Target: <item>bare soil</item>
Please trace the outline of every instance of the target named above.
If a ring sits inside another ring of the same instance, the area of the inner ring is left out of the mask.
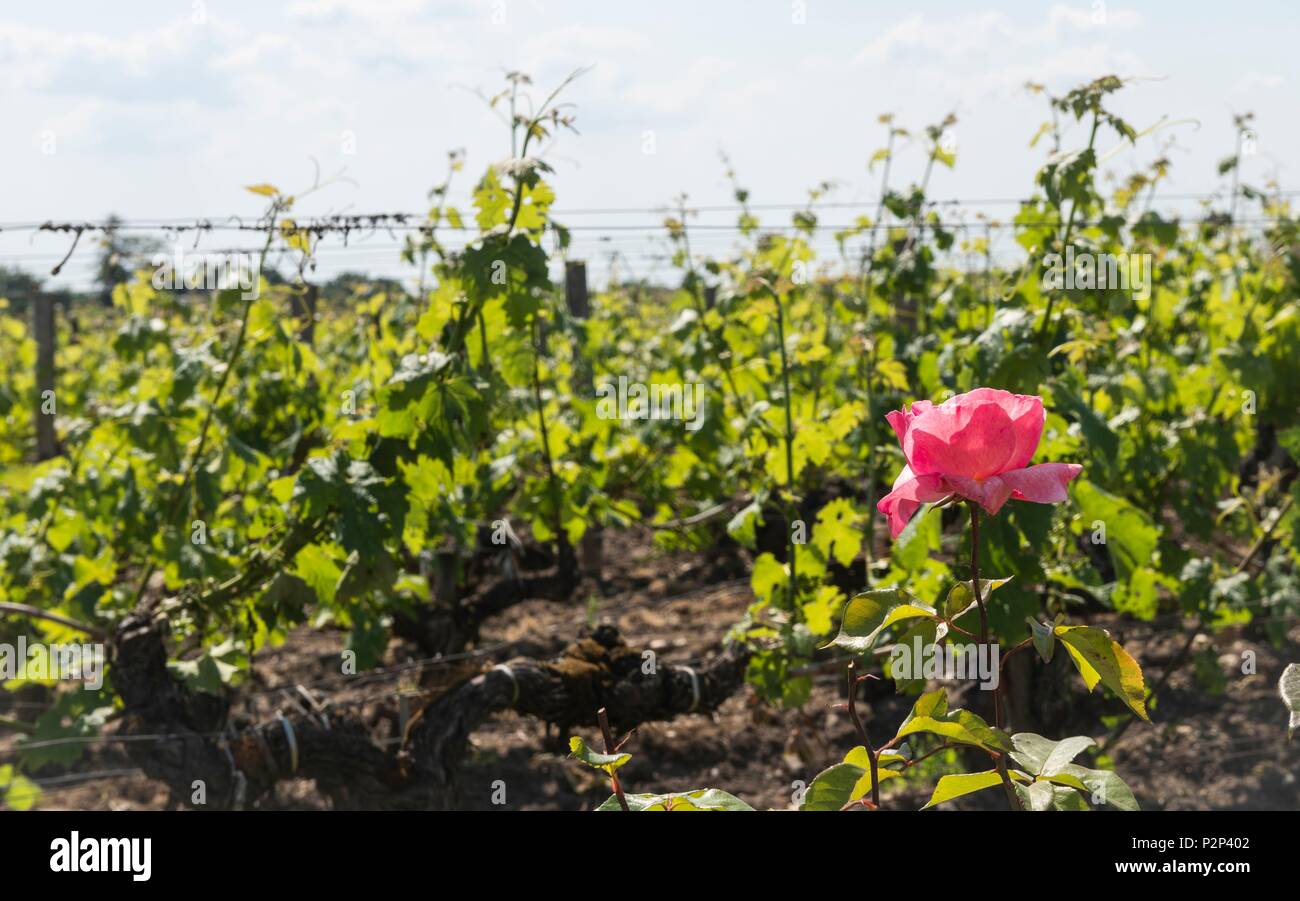
[[[1300,806],[1300,744],[1286,742],[1286,714],[1274,688],[1285,664],[1300,660],[1300,627],[1293,627],[1280,648],[1241,628],[1200,636],[1171,676],[1152,709],[1152,724],[1132,723],[1113,744],[1107,734],[1126,717],[1118,700],[1087,692],[1076,676],[1060,682],[1062,714],[1051,737],[1086,733],[1106,745],[1106,754],[1146,809],[1293,809]],[[724,788],[760,809],[794,809],[799,789],[859,742],[845,713],[832,708],[844,700],[844,672],[832,670],[814,676],[811,699],[799,709],[780,709],[758,702],[750,688],[740,691],[711,716],[695,715],[642,726],[628,746],[634,760],[621,770],[628,791],[670,791],[709,787]],[[744,559],[736,553],[666,553],[655,550],[645,531],[607,536],[608,582],[567,604],[533,601],[515,607],[486,624],[481,644],[490,647],[507,642],[542,653],[567,643],[596,622],[614,623],[629,646],[653,650],[665,662],[688,663],[708,658],[751,601]],[[597,774],[566,758],[568,732],[508,712],[475,733],[463,773],[463,802],[470,809],[591,809],[609,797],[608,784]],[[401,726],[400,692],[412,699],[443,681],[462,680],[487,665],[482,657],[450,662],[418,681],[414,671],[341,685],[336,669],[342,634],[303,628],[278,647],[258,651],[252,680],[235,704],[238,714],[257,721],[296,703],[294,685],[307,685],[320,699],[362,708],[380,740],[394,740]],[[30,774],[43,782],[65,778],[73,782],[47,785],[40,807],[51,809],[155,809],[168,806],[167,791],[140,775],[108,775],[78,783],[83,776],[126,768],[129,764],[111,741],[92,745],[77,766]],[[1143,666],[1149,686],[1156,683],[1181,650],[1186,634],[1104,616],[1093,622],[1108,627]],[[964,762],[939,756],[912,777],[887,783],[883,806],[915,809],[924,804],[939,773],[961,771]],[[889,737],[912,701],[868,682],[861,708],[877,743]],[[284,783],[263,806],[312,810],[326,805],[307,781]],[[984,792],[951,806],[973,808],[1001,806],[999,792]],[[417,656],[411,647],[394,640],[384,665],[399,665]],[[958,686],[954,700],[980,710],[988,700]],[[7,758],[15,736],[0,730],[0,758]],[[577,729],[588,742],[600,743],[595,729]],[[1242,672],[1247,652],[1254,652],[1253,673]],[[1036,671],[1035,687],[1056,685]],[[965,766],[987,768],[987,762],[971,759]]]

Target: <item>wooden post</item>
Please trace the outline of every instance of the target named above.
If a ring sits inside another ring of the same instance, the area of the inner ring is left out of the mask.
[[[291,296],[291,303],[294,316],[302,322],[299,331],[299,340],[310,345],[314,343],[314,327],[318,304],[319,286],[314,284],[306,284],[302,292],[294,292]]]
[[[439,550],[435,556],[435,573],[434,594],[435,602],[440,606],[454,608],[458,601],[457,580],[458,556],[455,550]]]
[[[566,302],[570,313],[575,319],[584,320],[589,317],[590,313],[586,271],[586,266],[584,261],[571,260],[566,262],[565,283]]]
[[[590,312],[586,265],[584,261],[571,260],[566,262],[565,277],[565,294],[568,310],[573,319],[583,323],[589,316]],[[601,581],[603,566],[603,535],[600,526],[590,526],[581,538],[580,555],[580,565],[583,574],[597,582]],[[575,347],[575,372],[581,373],[579,380],[586,397],[595,398],[594,377],[580,342]]]
[[[55,393],[55,339],[54,299],[50,295],[39,293],[33,298],[34,336],[37,346],[35,373],[36,392],[34,410],[37,447],[37,460],[47,460],[57,456],[58,450],[55,429],[56,401]]]

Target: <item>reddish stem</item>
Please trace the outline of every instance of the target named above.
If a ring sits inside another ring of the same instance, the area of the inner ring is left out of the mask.
[[[979,507],[974,501],[970,502],[972,538],[971,563],[972,589],[980,615],[980,643],[987,646],[989,642],[988,618],[981,591],[978,565],[979,539]],[[1005,754],[989,751],[1013,809],[1022,810],[1023,808],[1009,775]],[[1003,727],[1003,719],[1001,699],[1002,681],[1000,670],[997,685],[994,689],[994,697],[995,725],[1000,731]]]
[[[616,754],[621,744],[616,746],[614,742],[608,721],[606,708],[602,707],[596,712],[603,739],[605,754]],[[626,800],[619,778],[614,771],[610,771],[610,776],[613,790],[623,811],[630,812],[630,808]]]
[[[848,665],[848,711],[855,728],[861,739],[869,759],[870,771],[872,781],[871,790],[871,809],[879,809],[879,803],[878,754],[872,745],[860,717],[857,712],[855,704],[856,695],[859,678],[855,678],[855,663],[851,661]]]

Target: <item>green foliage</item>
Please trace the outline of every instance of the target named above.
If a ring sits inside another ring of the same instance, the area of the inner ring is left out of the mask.
[[[433,600],[425,575],[431,553],[465,581],[483,528],[505,520],[561,557],[588,529],[651,524],[661,547],[708,550],[731,540],[749,553],[752,603],[728,637],[749,648],[748,678],[763,699],[798,707],[812,689],[806,668],[834,654],[868,655],[884,641],[987,641],[1049,661],[1062,645],[1090,691],[1100,683],[1146,720],[1147,688],[1139,664],[1103,630],[1083,623],[1098,608],[1147,621],[1172,612],[1196,616],[1203,627],[1256,621],[1272,638],[1300,606],[1297,483],[1287,485],[1275,461],[1300,454],[1300,309],[1295,305],[1300,225],[1282,197],[1239,192],[1272,222],[1252,241],[1222,215],[1193,227],[1146,210],[1144,200],[1166,176],[1167,160],[1113,186],[1103,176],[1098,137],[1136,143],[1142,136],[1107,108],[1123,81],[1108,76],[1049,100],[1053,148],[1008,224],[1027,263],[995,264],[988,244],[945,223],[929,198],[929,172],[957,162],[942,140],[952,117],[919,130],[927,174],[919,185],[888,183],[909,133],[886,117],[887,144],[869,157],[882,179],[880,207],[834,234],[840,258],[818,259],[813,242],[824,185],[783,229],[764,228],[732,171],[741,240],[735,250],[706,261],[692,250],[686,198],[663,223],[682,282],[667,290],[624,279],[595,294],[586,320],[571,317],[550,272],[568,244],[539,150],[572,119],[551,99],[509,119],[515,153],[471,184],[472,210],[447,202],[459,153],[402,253],[422,278],[416,294],[388,281],[351,283],[344,313],[325,311],[309,346],[286,314],[298,285],[262,283],[255,299],[231,290],[191,296],[154,288],[145,272],[114,287],[111,308],[78,311],[83,332],[112,338],[74,341],[61,324],[58,378],[60,456],[31,463],[35,344],[17,305],[0,299],[0,602],[30,604],[111,630],[147,592],[163,595],[174,639],[195,652],[169,663],[175,676],[200,691],[224,694],[243,680],[253,653],[305,622],[339,628],[363,669],[380,662],[395,618]],[[1066,505],[1011,502],[980,528],[981,610],[977,608],[966,538],[943,505],[925,506],[882,555],[878,502],[903,464],[884,412],[983,385],[1043,395],[1048,413],[1039,458],[1083,463]],[[882,784],[920,760],[902,741],[959,744],[988,756],[994,769],[940,778],[931,805],[1000,784],[1029,809],[1077,807],[1086,788],[1124,807],[1133,798],[1113,774],[1036,760],[1034,747],[905,678],[917,705],[875,762]],[[700,426],[602,418],[591,387],[624,376],[640,382],[702,385]],[[1051,287],[1040,278],[1043,258],[1071,247],[1098,254],[1150,254],[1154,265],[1149,294]],[[94,734],[114,709],[111,682],[104,692],[57,692],[33,739]],[[813,781],[803,806],[840,808],[876,793],[867,741]],[[308,265],[315,237],[291,212],[296,198],[267,183],[247,187],[266,203],[271,250]],[[712,791],[627,797],[641,809],[726,809],[730,795]],[[70,762],[73,746],[24,752],[23,766]],[[952,250],[987,254],[982,274],[954,265]],[[526,78],[516,73],[494,102],[514,102]],[[50,640],[68,634],[44,622],[30,626]],[[445,246],[442,228],[465,238]]]
[[[663,794],[627,794],[626,799],[631,811],[751,811],[752,807],[729,793],[716,789],[703,789],[694,791]],[[612,797],[596,809],[602,811],[621,810],[616,798]]]
[[[570,738],[570,756],[581,761],[589,766],[602,771],[612,776],[617,769],[630,761],[631,755],[627,753],[615,754],[605,754],[596,752],[589,748],[579,736],[574,736]]]

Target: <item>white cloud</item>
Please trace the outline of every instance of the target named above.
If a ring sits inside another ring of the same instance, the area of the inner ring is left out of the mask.
[[[296,20],[321,24],[334,24],[350,20],[357,20],[370,23],[401,23],[426,10],[428,5],[424,0],[299,0],[288,7],[288,15]]]
[[[1281,76],[1254,71],[1249,71],[1236,81],[1233,88],[1234,92],[1246,94],[1276,89],[1284,83]]]
[[[693,60],[684,68],[672,76],[641,80],[626,91],[626,101],[632,106],[656,113],[667,114],[678,114],[694,110],[704,112],[703,108],[717,88],[719,80],[736,69],[735,62],[716,56],[702,56]]]
[[[1043,48],[1059,45],[1068,35],[1089,34],[1094,38],[1108,29],[1130,29],[1142,24],[1141,16],[1131,11],[1107,11],[1102,21],[1094,21],[1094,12],[1059,5],[1051,7],[1044,24],[1028,27],[999,10],[964,14],[943,22],[921,14],[914,14],[866,44],[853,59],[854,66],[879,65],[892,62],[912,50],[953,59],[1006,51],[1010,48]]]

